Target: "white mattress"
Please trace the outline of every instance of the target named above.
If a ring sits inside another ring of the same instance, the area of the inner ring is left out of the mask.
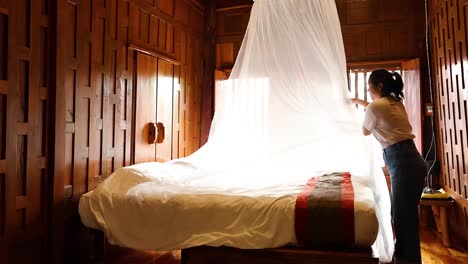
[[[119,169],[93,191],[83,195],[79,204],[79,212],[84,225],[91,228],[102,230],[112,244],[144,250],[174,250],[202,245],[217,246],[222,245],[246,249],[273,248],[296,243],[294,228],[294,218],[296,197],[307,183],[307,179],[289,179],[285,182],[262,184],[248,182],[228,183],[217,181],[218,177],[193,177],[193,169],[189,164],[180,163],[176,165],[168,163],[146,163]],[[371,246],[375,241],[378,231],[378,223],[374,208],[374,195],[365,183],[354,180],[353,185],[355,196],[355,241],[358,246]],[[191,174],[190,178],[183,176]]]

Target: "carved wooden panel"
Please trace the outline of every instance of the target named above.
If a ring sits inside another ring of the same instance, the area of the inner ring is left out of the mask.
[[[71,1],[60,0],[58,4],[57,82],[56,125],[55,190],[54,197],[56,201],[71,198],[72,202],[65,210],[65,222],[57,223],[57,229],[64,225],[65,229],[56,233],[54,249],[60,253],[60,232],[64,232],[67,241],[65,254],[72,254],[76,249],[76,240],[72,223],[76,220],[76,206],[82,194],[92,189],[115,169],[130,164],[132,81],[132,59],[127,49],[128,37],[129,3],[123,0],[93,0]],[[70,192],[64,193],[64,187]],[[58,222],[63,220],[53,217]]]
[[[49,10],[51,2],[47,0],[5,0],[0,2],[0,248],[0,263],[46,263],[45,254],[40,252],[46,250],[45,244],[40,242],[47,239],[49,192],[48,186],[50,182],[48,163],[48,141],[50,116],[49,107],[49,97],[50,91],[53,87],[50,81],[51,50],[50,39]]]
[[[93,189],[116,169],[132,164],[135,155],[133,148],[136,134],[143,132],[135,128],[136,117],[146,109],[134,112],[134,50],[129,49],[129,45],[151,52],[180,63],[163,72],[172,76],[173,86],[170,96],[174,101],[174,107],[170,110],[174,126],[165,127],[169,137],[177,138],[177,142],[171,142],[166,151],[174,157],[185,156],[197,150],[200,145],[200,112],[203,65],[203,7],[196,0],[58,0],[57,5],[57,71],[55,156],[54,207],[54,257],[59,260],[65,246],[65,254],[70,256],[76,254],[79,229],[76,206],[82,194]],[[66,199],[64,213],[60,213],[64,197]],[[68,243],[61,243],[63,236]]]
[[[431,2],[430,30],[431,34],[431,48],[434,85],[436,100],[435,110],[436,110],[439,158],[441,167],[441,176],[443,185],[451,191],[460,206],[456,213],[456,217],[452,218],[453,223],[451,227],[468,240],[468,193],[468,71],[468,19],[466,15],[468,11],[468,0],[451,0],[449,1],[437,1]]]

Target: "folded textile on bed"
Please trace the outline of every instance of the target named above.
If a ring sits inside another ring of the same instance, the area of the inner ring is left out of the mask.
[[[339,172],[311,178],[301,193],[296,197],[295,214],[295,232],[297,241],[300,246],[353,246],[355,241],[354,192],[351,174],[347,172]]]

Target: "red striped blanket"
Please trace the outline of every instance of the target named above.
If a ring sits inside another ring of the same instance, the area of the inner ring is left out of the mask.
[[[298,196],[296,200],[295,213],[295,232],[297,241],[300,246],[308,247],[315,246],[348,246],[353,245],[355,240],[354,217],[354,194],[351,174],[347,172],[342,173],[334,173],[312,178],[310,179],[304,189]]]

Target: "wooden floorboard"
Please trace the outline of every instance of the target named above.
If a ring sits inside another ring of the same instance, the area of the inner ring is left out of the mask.
[[[424,264],[464,264],[468,263],[468,253],[467,248],[463,249],[459,243],[454,243],[456,248],[448,248],[443,246],[441,238],[439,234],[435,230],[423,229],[420,231],[421,237],[421,252]]]
[[[147,251],[139,251],[135,250],[116,247],[111,247],[104,262],[104,263],[121,264],[181,264],[180,258],[181,259],[180,251],[172,251],[174,252],[167,251],[163,252]]]
[[[421,229],[421,247],[424,264],[464,264],[468,263],[468,249],[462,249],[458,243],[457,249],[447,248],[443,246],[440,236],[436,231],[428,229]],[[105,263],[126,264],[134,263],[135,264],[180,264],[180,251],[170,252],[139,251],[119,248],[113,248],[109,253]]]

